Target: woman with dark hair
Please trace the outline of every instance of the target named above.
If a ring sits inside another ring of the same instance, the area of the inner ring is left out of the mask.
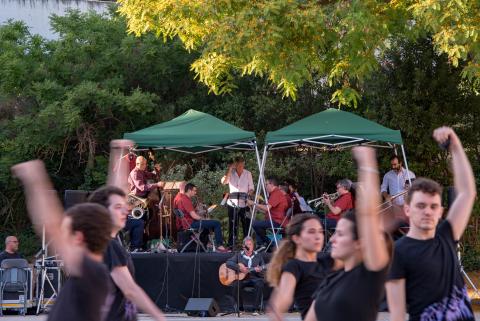
[[[278,249],[273,256],[267,271],[267,280],[274,288],[274,292],[270,301],[269,312],[270,318],[274,320],[282,320],[282,314],[286,312],[294,301],[301,312],[303,320],[312,302],[312,296],[318,285],[332,269],[333,265],[333,261],[327,253],[321,257],[317,257],[318,253],[322,250],[324,243],[324,232],[319,217],[311,214],[300,214],[293,217],[286,230],[287,237],[281,243]]]
[[[346,212],[338,222],[335,233],[331,238],[332,248],[331,257],[343,261],[344,267],[343,271],[327,277],[320,285],[316,293],[315,299],[305,319],[309,321],[317,320],[328,321],[372,321],[376,320],[379,304],[381,300],[392,250],[392,242],[381,229],[378,214],[378,207],[380,203],[379,180],[375,153],[373,149],[365,147],[356,147],[353,152],[358,168],[359,187],[357,189],[357,195],[356,214],[352,211]]]

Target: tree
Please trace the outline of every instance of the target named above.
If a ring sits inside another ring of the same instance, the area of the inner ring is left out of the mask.
[[[388,1],[363,0],[343,1],[321,0],[317,1],[299,0],[218,0],[214,1],[168,0],[151,1],[137,0],[118,0],[119,10],[128,20],[129,31],[139,35],[152,31],[165,39],[179,37],[187,50],[199,50],[200,56],[190,65],[198,80],[208,86],[209,90],[216,94],[230,92],[236,87],[235,80],[238,76],[250,75],[265,76],[286,96],[296,99],[298,88],[319,78],[336,89],[332,95],[332,100],[342,105],[357,104],[362,85],[366,77],[379,67],[379,58],[397,36],[413,38],[433,33],[433,42],[438,54],[446,53],[454,67],[461,61],[468,62],[463,71],[464,78],[469,80],[475,88],[480,89],[480,47],[479,43],[480,5],[477,0],[421,1],[404,0]]]

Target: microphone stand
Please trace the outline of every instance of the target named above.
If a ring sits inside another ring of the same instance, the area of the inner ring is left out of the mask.
[[[234,193],[230,193],[229,198],[230,202],[228,203],[233,209],[232,236],[232,249],[236,257],[237,271],[235,271],[236,279],[237,290],[236,297],[236,305],[235,312],[233,312],[237,314],[237,317],[240,317],[240,308],[239,310],[240,302],[240,287],[239,272],[240,274],[239,265],[239,259],[240,251],[236,247],[236,239],[237,235],[236,230],[238,227],[236,223],[238,218],[238,213],[240,209],[239,204],[240,199],[246,201],[247,193],[235,192]],[[234,199],[236,195],[236,204],[231,200]],[[227,313],[223,315],[228,315]]]
[[[46,260],[48,256],[48,245],[46,241],[45,225],[43,225],[42,230],[42,247],[40,251],[41,256],[40,273],[41,281],[40,279],[39,293],[37,293],[37,304],[36,315],[39,315],[40,311],[44,311],[47,306],[54,300],[58,297],[58,293],[47,274]],[[45,293],[45,283],[47,282],[52,291],[51,296],[44,303]],[[60,278],[60,273],[58,277]]]

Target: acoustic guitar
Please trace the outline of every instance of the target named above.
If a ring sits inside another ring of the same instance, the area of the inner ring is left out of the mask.
[[[250,272],[254,272],[256,267],[254,267],[248,268],[248,272],[238,272],[238,273],[231,269],[227,267],[226,263],[224,263],[220,266],[219,271],[219,277],[220,283],[226,286],[230,285],[232,283],[236,280],[243,280]],[[261,268],[261,271],[266,270],[268,264],[264,264],[266,265],[257,266]],[[241,263],[238,263],[239,266],[245,267],[245,265]]]

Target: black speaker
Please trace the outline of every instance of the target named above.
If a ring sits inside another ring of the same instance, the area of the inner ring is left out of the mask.
[[[214,298],[190,298],[189,299],[185,307],[185,311],[189,316],[208,317],[215,317],[220,310],[218,305]]]
[[[79,190],[65,190],[64,199],[64,205],[65,209],[67,209],[77,204],[87,202],[87,199],[89,195],[89,191]]]

